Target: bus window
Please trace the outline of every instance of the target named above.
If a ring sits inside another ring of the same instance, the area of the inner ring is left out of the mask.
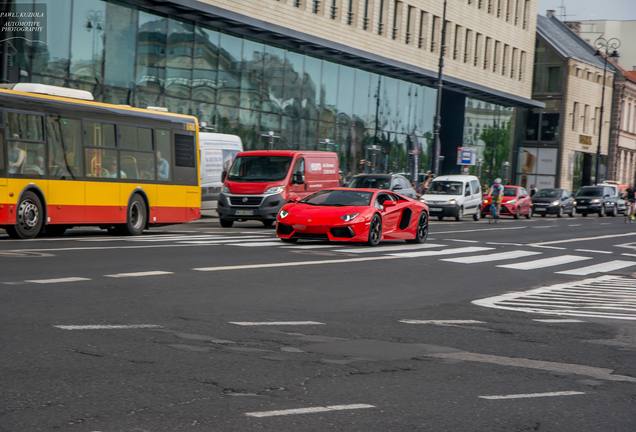
[[[70,119],[47,116],[47,132],[49,156],[49,176],[55,179],[74,178],[82,177],[81,149],[81,121],[76,119]]]
[[[120,151],[120,155],[121,171],[125,174],[125,178],[139,180],[155,180],[154,153],[138,152]]]
[[[84,121],[84,145],[87,147],[115,147],[115,130],[114,125],[89,121]]]
[[[43,132],[42,117],[37,115],[9,112],[7,116],[8,140],[7,139],[8,171],[9,174],[39,177],[46,175],[46,156],[45,145],[43,141]]]
[[[127,178],[125,173],[118,169],[119,163],[118,165],[117,151],[97,148],[85,148],[85,171],[87,177],[104,178]]]
[[[195,136],[176,133],[174,138],[175,144],[175,171],[174,180],[179,184],[194,185],[198,184],[196,165]]]
[[[144,151],[151,152],[152,150],[152,137],[150,129],[123,125],[118,127],[119,137],[118,146],[123,149]]]
[[[170,181],[171,179],[172,164],[171,133],[167,130],[159,130],[154,130],[155,139],[156,161],[157,178],[161,181]]]

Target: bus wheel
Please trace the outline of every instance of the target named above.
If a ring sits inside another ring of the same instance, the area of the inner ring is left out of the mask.
[[[41,232],[43,225],[43,208],[40,198],[34,193],[30,191],[26,191],[23,195],[16,208],[16,225],[7,227],[6,231],[11,238],[22,239],[27,239],[34,238]]]
[[[124,235],[141,235],[146,227],[148,215],[147,209],[144,201],[139,194],[135,194],[128,205],[127,216],[127,221],[124,227]]]

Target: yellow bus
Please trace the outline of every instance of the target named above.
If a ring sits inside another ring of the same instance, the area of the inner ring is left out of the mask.
[[[120,234],[138,235],[151,225],[179,223],[200,218],[200,199],[198,149],[198,123],[195,117],[127,106],[94,102],[90,92],[38,84],[21,83],[0,86],[0,225],[12,238],[33,238],[42,233],[59,235],[72,226],[95,225]]]

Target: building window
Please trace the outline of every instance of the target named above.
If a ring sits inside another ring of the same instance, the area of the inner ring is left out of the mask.
[[[485,41],[484,56],[483,69],[488,70],[490,67],[492,52],[492,38],[488,37],[486,37]]]
[[[501,53],[501,42],[499,41],[495,41],[495,46],[493,58],[493,64],[492,71],[496,73],[498,71],[499,65],[499,61]]]
[[[517,25],[518,25],[520,18],[521,9],[520,6],[520,1],[522,0],[515,0],[515,7],[514,24]]]
[[[502,13],[502,4],[504,0],[496,0],[496,15],[499,19],[501,17]]]
[[[400,25],[402,18],[402,13],[403,5],[402,1],[396,0],[394,1],[393,20],[392,33],[391,35],[394,40],[399,38],[400,29]]]
[[[519,74],[519,81],[523,81],[525,77],[525,70],[527,66],[526,59],[526,53],[525,51],[521,51],[520,59]]]
[[[539,136],[539,127],[540,115],[541,114],[529,111],[528,114],[526,124],[526,133],[525,139],[528,141],[537,141]]]
[[[464,57],[463,61],[464,63],[468,63],[472,55],[472,30],[466,29],[465,33],[464,48]]]
[[[493,1],[495,0],[488,0],[487,9],[487,13],[492,14],[493,12]]]
[[[504,0],[506,3],[506,7],[505,18],[506,22],[510,22],[511,16],[512,4],[512,0]]]
[[[439,52],[439,42],[441,38],[441,18],[437,16],[433,16],[432,32],[431,37],[431,44],[430,48],[431,52]]]
[[[587,134],[588,133],[589,133],[590,110],[590,106],[586,104],[584,105],[583,122],[583,132]]]
[[[503,54],[501,72],[502,75],[506,76],[508,71],[509,56],[510,46],[506,44],[504,44]]]
[[[304,5],[304,0],[294,0],[294,4],[293,2],[294,7],[299,8],[304,8],[305,4]]]
[[[510,75],[511,79],[516,77],[516,68],[518,65],[518,50],[517,48],[513,48],[512,53]]]
[[[369,29],[369,25],[370,17],[372,10],[372,3],[370,3],[374,0],[364,0],[364,8],[363,23],[363,27],[364,31]]]
[[[476,66],[479,64],[481,57],[482,59],[483,52],[482,54],[483,47],[482,45],[483,35],[479,33],[476,33],[475,42],[475,48],[474,52],[473,65]]]
[[[453,52],[452,56],[453,60],[457,60],[458,59],[460,55],[459,50],[460,52],[461,36],[461,26],[456,24],[455,28],[453,46]]]
[[[347,25],[352,25],[356,16],[359,0],[348,0],[347,21]]]
[[[377,31],[380,36],[384,33],[384,27],[386,19],[386,4],[389,0],[379,0],[379,4],[378,25],[378,29]]]
[[[418,39],[418,48],[422,48],[426,46],[427,41],[426,39],[428,35],[428,29],[429,15],[426,11],[421,11],[420,14],[419,32]]]
[[[541,120],[541,141],[555,141],[557,138],[559,122],[560,114],[558,113],[542,113]]]
[[[574,102],[573,106],[572,119],[572,123],[571,127],[572,131],[576,132],[578,129],[578,124],[579,108],[579,104],[578,102]]]
[[[594,135],[598,135],[598,128],[600,117],[599,119],[599,114],[600,110],[599,107],[595,107],[594,110],[594,118],[592,119],[593,129],[593,133]]]
[[[407,17],[406,28],[405,41],[406,45],[411,43],[411,38],[412,26],[414,19],[415,11],[415,7],[408,5],[407,10]]]
[[[313,0],[312,7],[312,11],[314,14],[318,14],[321,12],[320,3],[321,3],[320,0]]]
[[[340,0],[332,0],[331,2],[330,11],[330,15],[329,15],[332,20],[335,20],[339,18],[339,4],[338,4]]]
[[[523,20],[522,27],[523,29],[527,29],[528,27],[529,13],[530,6],[529,4],[530,0],[524,0],[523,15]]]

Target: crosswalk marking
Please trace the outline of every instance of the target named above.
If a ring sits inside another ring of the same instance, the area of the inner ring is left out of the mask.
[[[562,255],[553,257],[535,260],[512,264],[498,265],[497,267],[521,270],[530,270],[549,267],[555,266],[591,259],[590,257],[586,257],[574,255]]]
[[[428,243],[424,244],[420,244],[412,245],[408,244],[392,245],[373,247],[354,247],[350,248],[338,249],[334,250],[334,252],[350,253],[364,253],[383,252],[387,252],[405,250],[415,250],[435,248],[442,247],[446,245],[439,244]]]
[[[481,251],[491,250],[494,248],[486,247],[464,247],[462,248],[457,248],[445,249],[434,251],[422,251],[399,253],[394,253],[389,255],[395,257],[412,258],[420,257],[439,256],[466,253],[480,252]]]
[[[225,244],[229,246],[252,247],[260,247],[275,246],[279,246],[283,243],[279,240],[277,239],[273,239],[275,240],[260,241],[240,243],[227,243]]]
[[[520,258],[528,256],[532,256],[541,254],[541,252],[528,251],[518,250],[513,251],[489,254],[450,258],[442,259],[444,261],[467,264],[476,263],[481,263],[485,262],[506,260]]]
[[[579,268],[575,269],[557,272],[558,274],[575,275],[582,276],[589,275],[594,273],[607,272],[613,271],[629,267],[636,265],[635,261],[614,260],[606,262]]]
[[[628,320],[636,320],[636,300],[631,289],[623,291],[619,289],[607,290],[608,283],[617,286],[623,284],[629,285],[635,280],[626,277],[606,275],[580,281],[554,285],[521,292],[515,292],[473,301],[475,305],[492,308],[532,313],[579,317],[602,318]],[[596,293],[590,290],[599,287]],[[582,294],[581,290],[582,287],[586,290]]]

